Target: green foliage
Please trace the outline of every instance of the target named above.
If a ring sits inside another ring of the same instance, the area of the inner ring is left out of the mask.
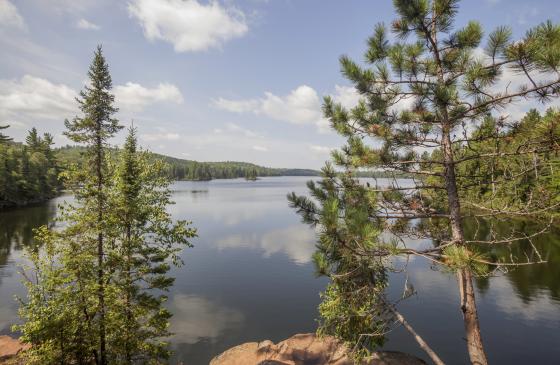
[[[257,173],[256,169],[252,169],[247,171],[246,170],[245,179],[249,181],[253,181],[257,180]]]
[[[55,196],[62,186],[58,178],[59,170],[55,153],[52,147],[53,143],[51,134],[46,133],[41,138],[33,127],[26,139],[26,144],[10,142],[11,138],[3,137],[4,142],[0,142],[0,208],[44,201]]]
[[[520,241],[519,232],[513,231],[499,240],[492,230],[484,238],[469,239],[464,236],[464,219],[475,216],[483,220],[502,215],[528,216],[545,212],[557,202],[554,186],[558,183],[555,159],[559,149],[558,112],[551,109],[543,119],[532,113],[523,122],[506,116],[509,104],[522,100],[548,102],[560,94],[560,26],[547,22],[531,29],[519,40],[512,40],[510,28],[500,27],[490,33],[485,46],[482,27],[475,21],[468,22],[463,28],[455,29],[454,22],[458,9],[459,0],[393,0],[398,17],[389,25],[394,37],[388,37],[385,24],[376,25],[364,56],[365,66],[343,55],[340,59],[341,71],[363,99],[350,109],[328,97],[324,98],[323,110],[332,127],[347,140],[346,146],[332,154],[333,163],[343,172],[335,174],[332,166],[326,165],[321,183],[309,185],[312,199],[291,195],[287,198],[306,223],[320,227],[319,253],[315,256],[319,272],[332,275],[333,283],[325,297],[323,310],[331,322],[330,331],[359,346],[356,338],[350,338],[335,325],[348,326],[347,317],[332,314],[345,308],[360,308],[341,298],[341,285],[349,285],[352,293],[360,291],[348,281],[360,281],[361,275],[353,279],[351,266],[358,272],[367,272],[359,262],[376,263],[376,274],[388,270],[385,257],[416,255],[450,270],[459,272],[461,294],[472,289],[471,272],[482,276],[506,263],[489,260],[477,250],[478,245],[496,246]],[[470,296],[464,304],[467,338],[472,362],[484,364],[486,359],[480,337],[475,335],[478,323],[475,304]],[[360,171],[382,171],[401,174],[413,178],[406,183],[395,179],[375,186],[350,178]],[[416,250],[406,247],[407,240],[431,240],[435,246]],[[516,89],[503,80],[506,71],[520,75],[520,86]],[[380,231],[395,238],[391,244],[383,243],[379,236]]]
[[[471,203],[464,208],[471,208],[475,210],[491,208],[497,211],[535,212],[536,215],[559,210],[557,193],[558,183],[560,124],[560,110],[550,108],[542,116],[535,110],[529,111],[521,121],[505,128],[500,121],[489,116],[473,131],[473,141],[467,146],[458,146],[456,150],[457,158],[467,160],[457,168],[459,179],[459,186],[470,186],[461,190],[461,197]],[[477,158],[481,154],[493,155],[498,152],[500,155],[483,159]],[[434,158],[438,155],[440,151],[434,151]]]
[[[63,173],[73,190],[76,201],[75,205],[66,204],[60,208],[60,229],[56,230],[43,227],[35,232],[41,248],[28,250],[30,265],[23,271],[28,292],[26,300],[21,299],[20,315],[24,323],[14,328],[22,332],[22,340],[33,345],[26,353],[26,361],[31,364],[110,364],[159,363],[169,355],[166,342],[171,314],[163,307],[166,297],[165,293],[174,282],[167,274],[172,266],[181,264],[179,253],[182,248],[190,245],[188,239],[196,234],[185,221],[173,222],[166,208],[171,204],[167,166],[147,153],[138,151],[135,131],[131,130],[118,160],[107,150],[108,140],[121,126],[110,116],[117,110],[112,107],[111,80],[100,48],[97,49],[89,74],[92,87],[86,87],[79,100],[84,116],[67,123],[69,138],[86,145],[84,163],[72,165]],[[33,131],[28,138],[32,145],[37,138]]]
[[[388,311],[384,290],[387,284],[387,269],[385,259],[394,247],[390,244],[386,244],[379,236],[380,232],[378,223],[369,219],[369,213],[376,199],[352,174],[336,172],[328,163],[322,171],[322,179],[317,182],[309,181],[308,185],[312,198],[297,196],[294,192],[288,195],[290,206],[298,212],[304,222],[316,227],[319,233],[317,250],[313,256],[317,274],[329,277],[331,282],[322,296],[323,302],[318,306],[321,317],[318,331],[319,335],[331,335],[337,337],[348,345],[357,362],[384,343],[384,333],[391,321],[391,316]]]
[[[397,174],[414,179],[414,186],[406,188],[393,181],[377,197],[378,210],[372,207],[371,218],[380,220],[388,230],[404,238],[430,238],[439,243],[462,242],[460,223],[452,228],[451,221],[457,222],[472,209],[484,210],[485,214],[517,214],[530,215],[547,210],[556,200],[554,190],[556,156],[560,140],[557,126],[558,112],[550,109],[544,117],[530,122],[527,118],[521,121],[498,115],[509,103],[524,99],[547,101],[558,95],[560,80],[557,75],[560,53],[560,26],[547,22],[529,30],[521,40],[512,41],[510,28],[500,26],[488,36],[484,56],[476,50],[483,42],[483,29],[473,20],[461,29],[454,29],[453,21],[458,9],[458,1],[393,1],[399,17],[390,24],[397,41],[391,42],[383,23],[376,26],[365,53],[367,68],[343,55],[340,61],[342,73],[362,96],[362,100],[349,110],[327,97],[324,101],[324,113],[336,131],[347,138],[347,145],[333,154],[333,162],[341,168],[355,173],[365,170]],[[526,82],[517,89],[501,88],[500,83],[505,71],[519,72]]]
[[[153,162],[148,153],[137,151],[135,131],[131,129],[120,157],[120,163],[116,170],[116,181],[114,193],[110,198],[112,209],[108,220],[115,223],[111,231],[111,236],[116,236],[116,244],[108,265],[115,270],[113,280],[119,291],[116,295],[120,298],[109,310],[109,314],[115,323],[110,323],[114,331],[110,352],[114,362],[123,362],[128,363],[168,357],[167,344],[159,339],[169,336],[168,330],[171,313],[163,307],[167,298],[164,294],[174,282],[167,274],[172,264],[180,265],[182,261],[178,255],[184,246],[190,246],[188,238],[195,236],[195,230],[188,227],[189,222],[181,221],[174,223],[166,209],[171,202],[169,188],[170,181],[166,174],[166,165],[160,160]]]
[[[189,180],[200,181],[216,179],[222,179],[243,178],[249,173],[256,171],[256,176],[318,176],[319,172],[315,170],[305,169],[273,168],[264,167],[249,163],[228,161],[224,162],[199,162],[191,160],[185,160],[154,153],[150,153],[151,158],[155,160],[162,160],[166,162],[168,176],[174,180]],[[86,149],[76,146],[67,146],[56,149],[63,169],[69,166],[82,164],[84,160],[83,155]],[[113,149],[110,151],[113,158],[117,158],[119,153],[119,149]]]
[[[487,260],[486,257],[475,249],[469,250],[464,246],[453,245],[445,248],[443,251],[443,255],[446,269],[455,272],[462,269],[470,269],[478,276],[483,276],[487,275],[491,272],[491,268],[483,262]]]
[[[0,134],[0,144],[2,144],[8,142],[12,140],[13,139],[1,133]],[[0,130],[6,129],[10,127],[11,126],[7,125],[1,126],[0,124]]]

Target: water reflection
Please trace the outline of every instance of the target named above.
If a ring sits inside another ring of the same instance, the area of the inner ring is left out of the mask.
[[[526,303],[539,298],[545,290],[547,295],[556,299],[560,299],[560,248],[560,230],[553,226],[548,233],[536,236],[530,240],[526,239],[516,242],[510,245],[495,245],[491,248],[480,244],[479,249],[490,257],[504,261],[510,261],[523,262],[545,260],[546,263],[518,267],[507,271],[505,275],[516,291],[518,297]],[[544,227],[533,221],[512,219],[505,221],[481,221],[476,225],[473,221],[466,225],[465,233],[469,239],[489,239],[491,228],[496,235],[494,239],[500,239],[508,236],[515,232],[522,232],[528,236],[540,232]],[[481,279],[477,283],[481,289],[486,290],[491,284],[489,279]]]
[[[188,219],[199,229],[200,237],[194,241],[195,247],[181,254],[187,265],[172,272],[176,279],[168,303],[175,316],[172,321],[175,336],[171,340],[176,354],[171,364],[182,362],[190,365],[207,364],[212,357],[228,348],[244,342],[268,339],[279,341],[297,333],[308,332],[316,330],[317,306],[320,301],[318,293],[324,290],[327,281],[315,278],[310,258],[315,249],[315,238],[313,230],[300,223],[299,217],[289,208],[285,198],[287,192],[306,194],[305,177],[267,178],[250,183],[240,180],[201,182],[181,182],[174,185],[173,199],[177,202],[170,209],[175,219]],[[560,358],[560,280],[560,229],[534,241],[549,261],[548,264],[523,267],[495,277],[477,280],[480,321],[490,360],[494,364],[528,363],[553,364]],[[401,303],[399,309],[425,339],[451,364],[463,364],[468,360],[463,339],[464,329],[458,305],[457,283],[454,275],[435,270],[423,259],[413,259],[408,264],[409,280],[417,290],[417,295]],[[32,243],[32,229],[42,224],[52,224],[56,205],[69,197],[63,197],[41,206],[0,212],[0,334],[7,334],[16,317],[17,305],[12,296],[25,294],[15,266],[22,261],[22,248]],[[408,352],[425,357],[408,334],[397,329],[390,333],[384,348]],[[390,276],[388,294],[391,299],[400,297],[405,279],[403,273]],[[522,255],[530,249],[525,242],[513,248],[513,255]],[[519,229],[537,229],[526,223],[516,223]],[[493,255],[510,255],[507,247]],[[430,242],[417,242],[426,247]]]
[[[185,294],[178,294],[173,297],[169,307],[174,315],[173,321],[171,325],[171,331],[174,336],[170,339],[174,343],[179,343],[191,345],[203,340],[214,342],[221,336],[229,330],[241,328],[244,320],[244,315],[240,311],[226,307],[206,298],[198,296]]]
[[[276,253],[282,252],[287,255],[297,264],[302,265],[310,262],[313,253],[315,249],[314,240],[315,242],[315,231],[303,225],[295,225],[284,228],[273,230],[260,234],[256,233],[234,234],[221,238],[216,243],[220,249],[245,247],[259,250],[263,252],[263,256],[267,258]]]
[[[51,225],[56,212],[56,207],[51,203],[47,204],[34,206],[23,208],[0,211],[0,277],[4,275],[2,268],[4,268],[13,250],[20,250],[25,246],[33,244],[33,229],[43,225]]]
[[[17,265],[23,263],[23,258],[22,251],[24,247],[33,245],[33,229],[43,225],[47,225],[52,226],[56,211],[56,199],[48,203],[40,205],[12,209],[0,211],[0,335],[5,334],[9,334],[11,325],[17,321],[17,303],[14,298],[14,295],[24,295],[25,292],[18,273]]]

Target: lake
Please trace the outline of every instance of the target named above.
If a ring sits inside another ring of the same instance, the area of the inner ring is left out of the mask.
[[[173,185],[173,198],[176,204],[169,208],[174,218],[192,221],[200,236],[192,241],[196,247],[184,250],[182,256],[186,265],[171,272],[176,279],[168,304],[173,313],[172,330],[175,334],[171,340],[175,354],[172,364],[182,362],[187,365],[207,364],[211,358],[230,347],[246,342],[269,339],[276,342],[297,333],[312,332],[316,329],[317,307],[320,301],[319,292],[323,290],[327,282],[324,278],[315,278],[311,256],[314,251],[315,231],[304,224],[289,206],[285,195],[292,190],[299,194],[306,194],[306,177],[272,177],[249,182],[240,179],[203,182],[178,182]],[[538,239],[536,244],[543,250],[549,263],[520,268],[494,277],[476,280],[477,296],[482,333],[490,363],[495,364],[529,363],[540,364],[556,364],[560,362],[560,232],[556,230]],[[420,258],[414,258],[408,264],[408,281],[414,285],[417,294],[401,303],[398,308],[413,326],[448,364],[467,364],[468,360],[455,276],[441,271]],[[62,196],[41,205],[0,212],[0,334],[9,334],[11,324],[17,320],[17,303],[13,296],[26,294],[17,271],[25,245],[32,245],[32,229],[43,224],[51,224],[58,205],[71,196]],[[389,333],[385,349],[408,352],[427,359],[405,330],[399,327]],[[389,295],[395,299],[401,294],[406,274],[393,274],[390,280]]]

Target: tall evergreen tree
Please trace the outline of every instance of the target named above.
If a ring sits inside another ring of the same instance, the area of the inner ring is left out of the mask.
[[[171,263],[178,265],[182,262],[177,253],[185,246],[190,246],[188,239],[194,236],[196,231],[188,227],[188,223],[184,221],[173,223],[166,209],[170,202],[169,179],[167,175],[167,166],[161,160],[151,161],[149,154],[137,150],[136,130],[131,128],[120,157],[120,161],[116,174],[116,186],[111,197],[112,214],[109,218],[113,225],[117,248],[113,253],[111,266],[117,268],[114,280],[119,289],[121,306],[116,306],[110,309],[111,317],[118,319],[112,324],[111,353],[113,361],[130,364],[140,361],[153,360],[167,357],[168,353],[166,343],[162,342],[161,338],[168,336],[168,320],[172,315],[162,306],[167,297],[163,293],[173,284],[173,279],[167,276]]]
[[[114,156],[108,156],[107,139],[121,128],[111,116],[117,110],[112,106],[113,98],[109,91],[111,84],[107,66],[99,47],[90,70],[91,83],[81,95],[80,104],[85,116],[67,123],[68,136],[78,142],[86,144],[87,163],[70,166],[64,174],[75,195],[76,205],[67,204],[60,208],[59,220],[63,223],[61,230],[52,230],[42,226],[37,232],[36,239],[43,247],[29,252],[31,267],[24,271],[28,291],[27,300],[22,300],[20,315],[25,323],[15,327],[23,333],[22,340],[33,345],[26,355],[29,364],[107,364],[158,363],[170,354],[164,339],[168,334],[170,313],[162,306],[166,299],[165,293],[174,281],[167,275],[171,265],[181,263],[179,252],[196,233],[185,221],[173,222],[166,208],[171,203],[167,165],[149,154],[137,151],[135,132],[131,130],[116,166]],[[53,139],[46,134],[42,139],[45,151],[49,149]]]
[[[107,140],[122,128],[113,116],[118,111],[114,104],[114,96],[111,92],[112,82],[108,65],[103,55],[101,46],[98,46],[88,73],[90,84],[81,91],[78,102],[84,117],[77,117],[70,121],[64,121],[67,129],[65,135],[74,142],[85,144],[88,148],[87,154],[89,159],[80,178],[84,188],[77,192],[79,201],[87,206],[97,216],[93,219],[96,223],[97,241],[98,304],[99,354],[99,365],[107,365],[106,337],[105,278],[105,245],[104,238],[105,224],[104,219],[107,209],[106,199],[107,189],[107,166],[105,155]]]
[[[491,269],[518,265],[518,262],[496,262],[480,253],[476,245],[511,244],[525,237],[513,234],[502,240],[493,236],[467,239],[464,232],[465,217],[485,219],[511,214],[526,216],[547,211],[552,207],[543,199],[534,198],[530,203],[514,210],[504,204],[497,207],[495,198],[474,206],[467,198],[470,190],[499,183],[510,184],[535,169],[525,169],[520,176],[498,179],[476,170],[463,171],[460,167],[478,159],[488,166],[497,160],[512,158],[513,154],[535,156],[557,148],[558,134],[554,123],[541,126],[550,133],[542,133],[537,139],[524,141],[515,152],[506,152],[508,130],[516,123],[498,113],[512,103],[526,98],[546,102],[558,96],[560,89],[560,27],[548,22],[529,30],[523,39],[513,42],[509,28],[501,27],[490,33],[484,51],[479,46],[483,37],[482,27],[472,20],[463,29],[455,29],[453,25],[458,9],[458,0],[393,0],[399,17],[390,25],[396,40],[390,43],[384,24],[377,25],[373,36],[369,40],[365,59],[372,66],[365,69],[347,57],[341,57],[342,72],[352,82],[363,99],[350,112],[330,98],[325,99],[324,112],[334,128],[349,140],[346,147],[332,155],[335,163],[351,174],[364,169],[400,172],[413,177],[412,186],[402,185],[396,178],[387,186],[369,186],[362,190],[349,185],[365,202],[375,198],[368,211],[371,223],[381,227],[400,239],[433,239],[435,247],[423,250],[414,250],[400,246],[398,242],[380,243],[384,249],[369,250],[371,256],[416,255],[453,270],[457,276],[469,355],[473,364],[486,364],[487,360],[480,333],[472,275],[487,273]],[[311,200],[293,195],[289,198],[300,213],[315,221],[323,213]],[[518,88],[499,85],[506,72],[515,72],[525,79]],[[496,126],[479,135],[471,133],[488,117],[496,118]],[[476,148],[476,142],[494,141],[491,151]],[[311,188],[315,196],[324,196],[323,187]]]
[[[42,142],[35,127],[31,127],[33,128],[29,131],[25,141],[27,145],[32,151],[36,151],[40,149]]]

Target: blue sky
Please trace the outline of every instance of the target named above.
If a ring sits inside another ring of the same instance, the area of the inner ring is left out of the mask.
[[[86,72],[96,45],[102,43],[112,73],[121,123],[128,126],[133,119],[139,130],[141,144],[153,151],[178,157],[206,161],[238,160],[276,167],[321,167],[328,156],[329,150],[342,144],[343,140],[328,129],[320,110],[322,96],[332,95],[343,103],[355,102],[355,95],[339,72],[338,57],[344,53],[361,61],[366,40],[377,22],[389,23],[394,17],[391,1],[384,0],[99,0],[0,0],[0,123],[11,123],[9,134],[20,141],[31,126],[54,135],[57,143],[65,144],[63,120],[77,114],[73,99],[86,80]],[[461,26],[471,19],[479,20],[487,31],[498,25],[511,25],[517,38],[522,36],[526,29],[548,19],[560,22],[560,9],[556,1],[471,0],[462,2],[456,25]],[[124,140],[122,133],[113,140],[116,145]]]

